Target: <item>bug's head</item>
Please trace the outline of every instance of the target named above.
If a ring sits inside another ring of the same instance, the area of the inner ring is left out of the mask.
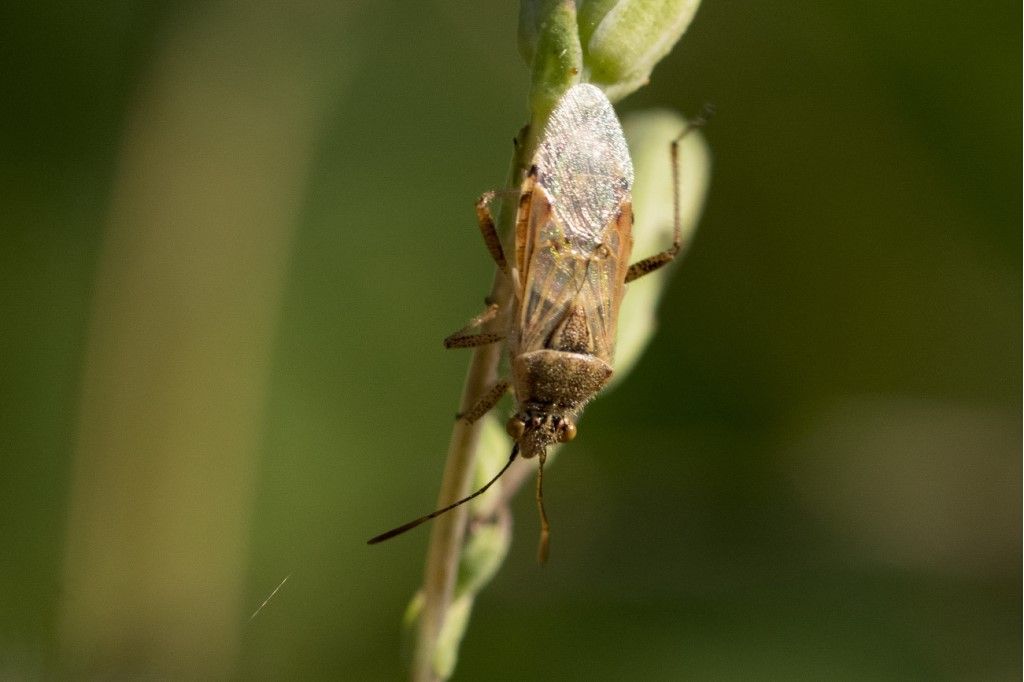
[[[569,442],[576,436],[577,430],[574,419],[572,415],[556,415],[531,411],[527,411],[511,416],[506,425],[506,429],[509,435],[519,444],[521,457],[528,459],[535,457],[545,451],[548,445],[558,442]]]

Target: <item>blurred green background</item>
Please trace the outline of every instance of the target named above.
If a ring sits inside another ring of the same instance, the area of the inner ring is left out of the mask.
[[[516,2],[17,3],[0,9],[0,313],[0,677],[394,679],[402,677],[400,616],[421,577],[425,531],[370,549],[364,539],[432,507],[468,355],[443,351],[439,340],[477,312],[493,269],[474,227],[474,197],[503,182],[513,135],[524,120],[527,71],[515,49]],[[1021,11],[1019,3],[738,3],[706,0],[681,43],[621,111],[665,105],[689,113],[711,100],[719,112],[706,132],[714,157],[711,193],[695,243],[663,298],[660,333],[629,380],[588,408],[580,437],[550,470],[546,499],[555,530],[552,562],[541,570],[534,561],[536,522],[529,494],[517,501],[517,536],[505,567],[479,600],[462,651],[457,679],[1019,679],[1021,670]],[[290,579],[255,620],[248,616],[286,575]]]

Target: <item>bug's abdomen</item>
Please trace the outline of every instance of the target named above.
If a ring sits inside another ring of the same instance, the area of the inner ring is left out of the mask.
[[[580,353],[551,350],[539,350],[521,354],[513,359],[513,375],[517,399],[521,406],[552,406],[568,412],[575,412],[593,397],[607,382],[613,371],[609,364],[591,355]]]

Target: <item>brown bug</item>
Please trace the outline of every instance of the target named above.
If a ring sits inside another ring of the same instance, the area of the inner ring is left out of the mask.
[[[674,242],[667,250],[629,265],[633,241],[631,192],[634,171],[623,132],[612,105],[601,90],[590,84],[577,84],[565,92],[556,105],[541,136],[532,165],[521,185],[514,237],[514,263],[509,266],[489,208],[495,192],[485,193],[476,204],[479,226],[487,246],[498,267],[512,280],[513,297],[505,306],[495,303],[468,325],[444,340],[447,348],[477,346],[506,341],[512,374],[489,390],[461,417],[472,423],[488,412],[512,386],[518,407],[505,426],[515,443],[508,461],[496,476],[474,493],[446,507],[370,539],[369,545],[397,536],[484,493],[508,468],[517,457],[538,458],[537,501],[541,519],[540,560],[547,557],[549,526],[543,503],[543,469],[549,444],[571,441],[577,434],[576,420],[583,407],[605,386],[612,374],[618,312],[626,284],[671,262],[681,250],[681,232],[678,213],[677,152],[679,139],[672,143],[674,214]],[[472,333],[473,328],[501,316],[508,320],[505,334]]]

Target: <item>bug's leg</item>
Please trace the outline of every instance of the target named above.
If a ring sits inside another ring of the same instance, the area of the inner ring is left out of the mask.
[[[499,269],[507,275],[509,270],[504,254],[500,239],[495,226],[493,216],[490,209],[490,205],[496,195],[495,191],[489,191],[480,196],[476,204],[476,209],[478,224],[486,246]]]
[[[458,332],[444,339],[444,346],[448,349],[477,347],[501,341],[505,338],[505,334],[495,333],[463,334]]]
[[[500,310],[499,304],[487,300],[488,306],[484,312],[474,318],[465,326],[444,339],[444,348],[464,348],[485,345],[499,341],[505,338],[505,334],[497,333],[471,333],[473,329],[494,319]]]
[[[681,248],[681,236],[677,224],[676,229],[675,238],[672,247],[653,256],[641,260],[631,265],[628,270],[624,281],[628,283],[645,275],[652,273],[664,266],[673,261],[678,254]]]
[[[502,379],[497,382],[486,392],[466,411],[456,415],[456,419],[465,419],[468,423],[472,424],[492,409],[504,395],[508,390],[510,386],[510,381],[506,379]]]
[[[670,152],[671,156],[673,193],[673,222],[674,234],[672,246],[664,251],[636,262],[629,267],[625,280],[628,283],[645,275],[653,272],[673,261],[681,251],[683,245],[679,213],[679,185],[678,150],[680,142],[693,130],[703,126],[714,111],[709,105],[705,105],[701,112],[682,132],[671,144]]]

